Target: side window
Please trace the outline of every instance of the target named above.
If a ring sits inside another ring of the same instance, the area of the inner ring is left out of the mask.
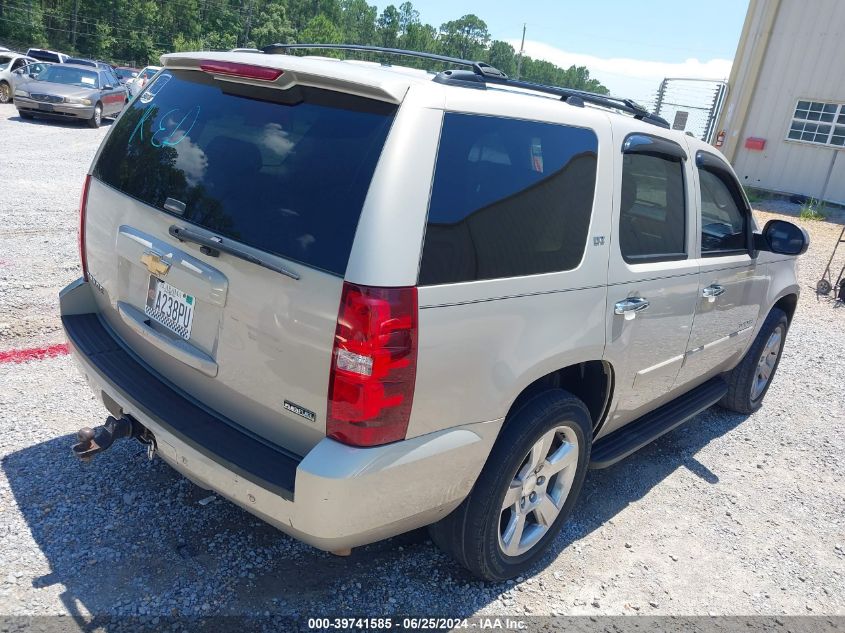
[[[584,254],[592,211],[597,169],[597,137],[592,130],[561,125],[488,116],[447,113],[444,117],[440,145],[434,177],[419,277],[420,286],[537,274],[570,270],[578,266]]]
[[[699,178],[701,185],[701,244],[702,254],[721,254],[725,252],[747,251],[748,247],[748,219],[739,192],[725,181],[727,177],[705,169],[699,169]]]
[[[23,66],[26,61],[25,58],[18,58],[12,63],[11,70],[13,71]]]
[[[667,155],[643,153],[626,153],[623,157],[622,183],[620,201],[620,224],[619,228],[620,248],[624,261],[631,263],[684,259],[686,255],[686,206],[682,158]]]

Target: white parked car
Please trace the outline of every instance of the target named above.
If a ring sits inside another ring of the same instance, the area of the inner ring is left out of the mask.
[[[8,53],[0,52],[0,104],[4,104],[11,103],[14,89],[14,83],[13,79],[15,71],[20,69],[27,65],[37,61],[30,57],[14,53]]]
[[[130,92],[132,98],[142,91],[148,82],[162,67],[157,66],[146,66],[131,82],[127,82],[126,85]]]

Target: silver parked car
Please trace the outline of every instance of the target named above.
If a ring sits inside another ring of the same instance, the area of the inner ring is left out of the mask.
[[[25,66],[37,61],[33,58],[13,53],[5,53],[0,50],[0,104],[4,104],[11,103],[13,99],[14,89],[16,78]]]
[[[16,85],[14,93],[14,101],[21,117],[28,119],[37,116],[64,119],[80,119],[85,121],[92,127],[100,127],[103,117],[113,117],[118,115],[128,101],[127,91],[110,69],[96,69],[86,66],[67,64],[54,64],[28,80]]]
[[[774,376],[799,296],[794,267],[809,240],[799,227],[776,219],[759,231],[735,173],[716,149],[682,133],[630,101],[519,82],[482,63],[438,58],[471,70],[421,71],[282,54],[289,46],[275,46],[264,52],[182,53],[163,56],[164,69],[134,101],[105,138],[83,187],[80,240],[83,276],[61,292],[62,321],[77,362],[110,415],[104,425],[81,429],[74,453],[88,461],[120,438],[134,437],[184,475],[305,542],[338,553],[428,524],[434,541],[482,579],[500,580],[521,574],[544,554],[573,510],[588,469],[610,466],[715,403],[746,415],[759,408]]]

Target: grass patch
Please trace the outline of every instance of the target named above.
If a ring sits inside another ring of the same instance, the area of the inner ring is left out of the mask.
[[[806,220],[825,220],[827,216],[824,212],[824,203],[820,202],[816,199],[808,199],[802,206],[799,215],[800,218]]]
[[[765,198],[756,190],[745,186],[743,186],[744,191],[749,203],[753,204],[759,202]]]

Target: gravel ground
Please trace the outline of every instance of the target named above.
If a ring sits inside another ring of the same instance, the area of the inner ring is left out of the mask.
[[[0,614],[134,614],[150,620],[165,615],[218,614],[435,614],[453,616],[479,614],[737,614],[845,615],[845,436],[842,432],[845,373],[845,310],[812,292],[841,226],[823,222],[805,222],[814,242],[799,266],[803,293],[778,374],[761,411],[747,418],[714,408],[613,468],[590,472],[578,509],[551,553],[531,576],[510,584],[482,585],[434,548],[421,531],[356,550],[350,558],[337,558],[294,541],[222,499],[200,492],[159,460],[148,463],[140,446],[124,441],[89,466],[71,458],[72,432],[106,416],[67,356],[0,367]],[[20,120],[12,106],[0,106],[0,184],[0,351],[59,343],[63,340],[57,315],[57,291],[79,275],[76,240],[77,203],[85,170],[106,130]],[[796,208],[780,205],[775,212],[795,214]],[[760,219],[784,217],[760,212]]]

